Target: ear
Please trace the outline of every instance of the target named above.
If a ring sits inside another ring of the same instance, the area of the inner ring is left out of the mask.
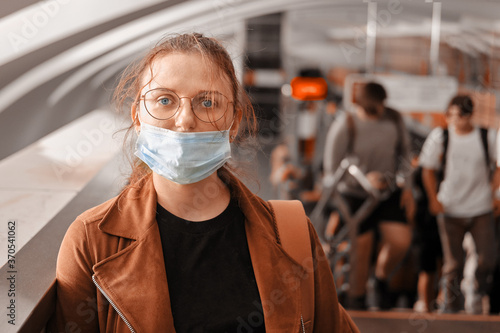
[[[238,133],[239,127],[242,119],[243,113],[241,110],[237,110],[235,114],[234,113],[234,118],[233,123],[230,129],[230,142],[233,142],[236,137]]]
[[[138,119],[138,112],[141,112],[138,110],[137,109],[139,105],[139,102],[136,102],[131,105],[131,114],[132,122],[134,125],[136,132],[138,133],[140,129],[140,123]]]

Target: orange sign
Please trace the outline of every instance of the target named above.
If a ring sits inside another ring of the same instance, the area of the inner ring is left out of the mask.
[[[328,90],[328,86],[326,81],[322,78],[318,77],[296,77],[291,80],[292,96],[296,99],[305,101],[322,100],[326,98]]]

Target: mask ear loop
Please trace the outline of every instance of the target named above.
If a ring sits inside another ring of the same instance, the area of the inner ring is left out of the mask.
[[[231,131],[232,127],[234,124],[235,117],[233,115],[233,119],[228,129],[229,133]],[[236,137],[236,135],[234,135],[230,134],[230,143],[232,143]]]
[[[231,131],[231,129],[234,124],[234,122],[237,116],[236,117],[236,113],[233,113],[233,118],[228,130]],[[230,142],[234,141],[237,135],[237,134],[235,135],[230,135]]]

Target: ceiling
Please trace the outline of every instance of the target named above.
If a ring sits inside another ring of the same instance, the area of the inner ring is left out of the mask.
[[[338,45],[344,42],[364,41],[367,33],[368,5],[367,1],[332,1],[329,5],[313,7],[289,13],[292,32],[288,41],[288,53],[304,61],[313,60],[320,64],[338,64],[348,67],[357,67],[364,66],[365,54],[360,54],[347,64]],[[481,53],[500,58],[500,53],[493,48],[500,48],[500,1],[443,0],[439,2],[441,6],[440,40],[471,55],[476,56]],[[377,1],[376,34],[377,38],[405,37],[418,37],[431,38],[433,7],[433,1],[400,0],[382,1]]]

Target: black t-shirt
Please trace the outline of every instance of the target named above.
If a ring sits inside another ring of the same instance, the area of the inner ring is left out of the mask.
[[[223,333],[242,332],[265,332],[263,312],[248,248],[244,224],[245,218],[237,203],[233,199],[223,213],[212,219],[200,222],[191,222],[173,215],[158,204],[157,209],[157,218],[162,244],[175,329],[178,333],[211,332]]]

